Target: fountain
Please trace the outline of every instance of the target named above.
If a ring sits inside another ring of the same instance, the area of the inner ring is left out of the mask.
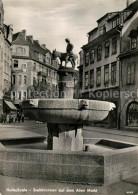
[[[138,162],[137,153],[138,155],[138,146],[130,143],[121,142],[113,140],[101,139],[83,139],[82,133],[84,124],[89,122],[100,121],[106,118],[109,112],[114,106],[114,103],[82,99],[73,99],[74,89],[74,77],[75,71],[73,68],[61,67],[59,70],[59,98],[43,99],[30,99],[23,102],[23,107],[25,115],[32,119],[39,121],[46,122],[48,127],[47,150],[39,150],[7,148],[3,148],[3,145],[0,145],[0,156],[2,160],[0,160],[0,174],[26,178],[38,178],[50,180],[54,180],[67,182],[88,183],[99,185],[114,183],[128,177],[137,172],[138,168],[137,166]]]

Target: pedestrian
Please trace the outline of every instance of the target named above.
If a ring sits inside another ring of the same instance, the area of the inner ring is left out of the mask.
[[[6,116],[6,122],[9,123],[10,117],[9,116],[9,112]]]
[[[22,122],[23,124],[24,120],[24,113],[22,111],[22,117],[21,115]]]
[[[19,123],[20,123],[21,117],[20,110],[17,114],[17,118]]]
[[[13,116],[13,122],[15,125],[16,121],[16,113],[14,113]]]
[[[6,113],[3,113],[3,123],[7,122],[6,121]]]

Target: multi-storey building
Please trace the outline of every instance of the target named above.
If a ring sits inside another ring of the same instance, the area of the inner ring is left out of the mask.
[[[122,32],[121,53],[119,57],[120,59],[120,121],[121,129],[131,129],[135,130],[136,128],[138,131],[138,12],[136,9],[136,12],[132,14],[134,15],[127,21],[127,28],[125,28]]]
[[[14,110],[15,108],[10,100],[11,81],[11,69],[12,53],[11,49],[12,35],[12,30],[13,32],[12,25],[10,25],[8,26],[4,24],[4,10],[2,1],[0,0],[0,114],[1,116],[3,112],[9,112],[11,106]]]
[[[117,108],[114,112],[113,117],[114,115],[114,119],[119,128],[120,120],[120,115],[119,111],[120,103],[120,62],[118,57],[120,53],[120,50],[122,38],[122,28],[126,28],[128,20],[136,13],[138,1],[135,1],[122,11],[108,13],[106,14],[98,20],[97,19],[98,26],[88,33],[88,43],[82,47],[82,51],[80,53],[80,66],[79,68],[82,73],[82,88],[81,86],[82,93],[82,97],[85,98],[103,100],[110,101],[116,104],[116,108]]]
[[[18,106],[19,106],[22,101],[27,98],[47,97],[51,97],[52,95],[52,91],[57,89],[57,80],[58,78],[57,71],[59,67],[58,61],[52,59],[52,55],[50,51],[46,47],[46,45],[40,45],[38,40],[34,40],[32,36],[27,36],[25,30],[22,31],[15,34],[13,34],[12,51],[12,99],[14,100],[14,104]]]

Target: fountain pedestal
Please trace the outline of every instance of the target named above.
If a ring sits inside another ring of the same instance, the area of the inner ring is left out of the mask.
[[[48,138],[47,140],[48,144],[48,148],[49,150],[60,151],[83,151],[83,144],[82,129],[82,125],[78,124],[71,123],[71,124],[67,121],[65,121],[65,124],[52,124],[48,123],[47,128],[48,126]],[[59,74],[59,84],[58,82],[59,90],[59,98],[66,99],[73,99],[74,93],[74,89],[75,79],[74,79],[76,72],[75,70],[71,68],[61,67],[58,72]]]
[[[48,150],[61,151],[83,151],[83,144],[82,129],[82,125],[57,124],[48,124],[48,140],[47,138],[48,146]]]

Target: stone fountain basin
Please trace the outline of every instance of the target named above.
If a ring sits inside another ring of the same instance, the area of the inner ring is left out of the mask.
[[[114,108],[116,106],[112,103],[108,102],[91,100],[83,99],[61,99],[57,98],[59,99],[32,99],[23,101],[22,105],[24,110],[25,116],[29,117],[31,119],[49,123],[56,123],[61,124],[66,123],[70,124],[75,123],[101,121],[107,117],[110,110]]]

